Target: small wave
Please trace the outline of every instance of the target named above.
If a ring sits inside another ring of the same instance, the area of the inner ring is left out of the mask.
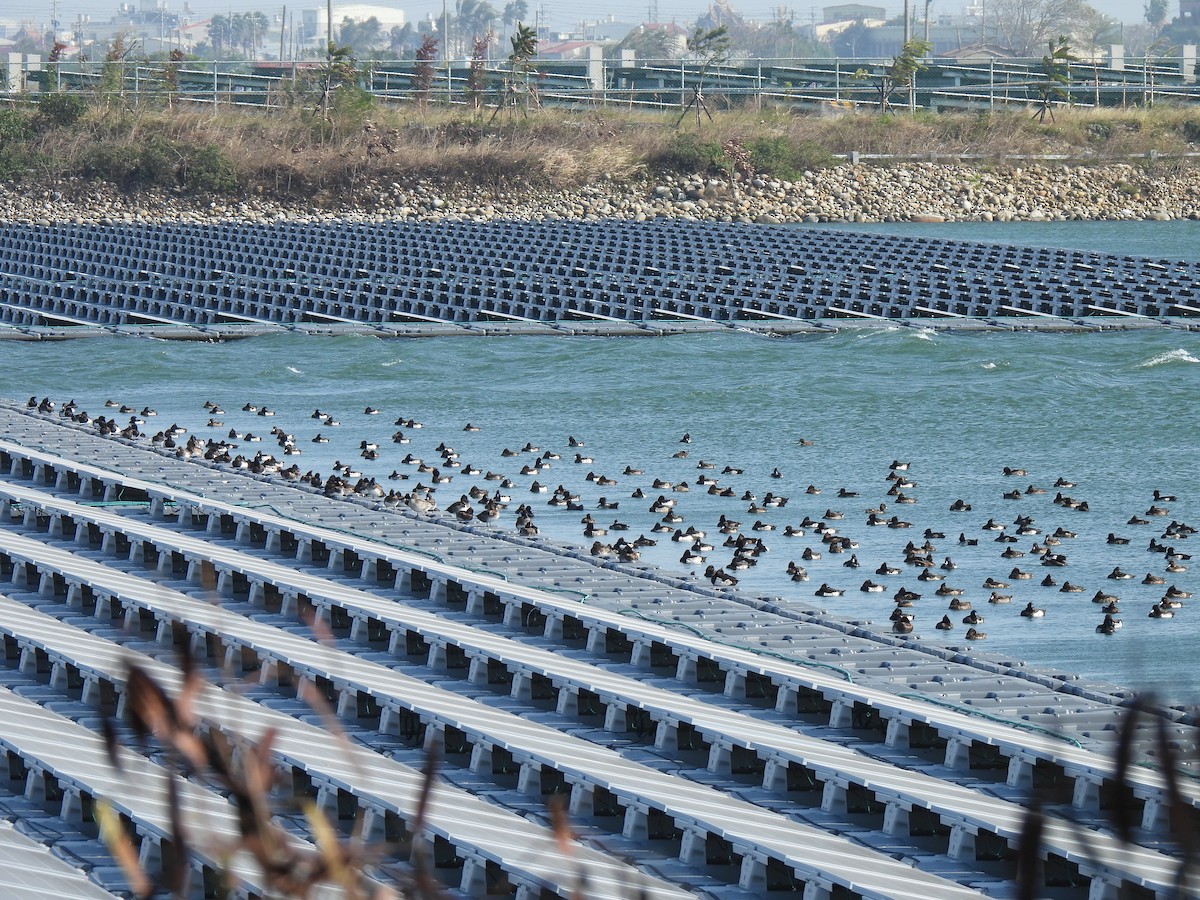
[[[381,364],[383,368],[384,367],[391,367],[399,364],[403,362],[403,358],[396,358],[391,360],[385,361]]]
[[[897,333],[903,330],[900,326],[894,325],[880,325],[875,327],[862,327],[852,332],[853,336],[855,340],[873,340],[878,339],[883,335],[888,335]]]
[[[1176,362],[1191,363],[1200,363],[1200,360],[1184,349],[1176,349],[1158,355],[1145,362],[1138,364],[1137,368],[1149,368],[1164,364]]]
[[[993,370],[998,368],[997,364],[992,362],[986,362],[980,365],[985,370]]]
[[[915,338],[928,341],[934,341],[938,333],[934,329],[928,328],[914,329],[912,333]]]
[[[292,366],[287,366],[286,368],[290,373],[295,374],[302,374],[302,370]]]

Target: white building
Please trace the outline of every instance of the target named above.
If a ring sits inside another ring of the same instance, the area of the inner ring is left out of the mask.
[[[356,3],[354,4],[333,5],[332,12],[335,32],[339,25],[348,18],[356,22],[364,22],[373,17],[377,19],[385,32],[395,27],[403,27],[406,21],[404,11],[397,7],[372,4]],[[328,24],[326,15],[327,7],[323,5],[317,8],[301,10],[299,36],[302,41],[323,41],[328,33]]]

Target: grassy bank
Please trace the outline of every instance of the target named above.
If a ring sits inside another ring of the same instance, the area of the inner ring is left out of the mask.
[[[674,116],[616,110],[548,110],[496,119],[457,110],[359,105],[337,109],[329,119],[296,108],[267,113],[219,109],[128,109],[116,102],[87,103],[65,95],[52,95],[41,104],[0,111],[0,179],[43,183],[74,176],[111,183],[131,192],[155,186],[196,194],[261,196],[320,205],[352,202],[382,183],[468,185],[494,191],[497,197],[530,187],[581,188],[598,181],[627,181],[669,173],[754,174],[792,180],[806,171],[833,165],[847,153],[890,154],[905,158],[970,157],[983,167],[1001,167],[1024,156],[1059,156],[1078,164],[1144,160],[1152,150],[1173,165],[1200,145],[1200,109],[1160,107],[1152,110],[1062,111],[1055,122],[1038,123],[1025,110],[975,114],[880,114],[872,112],[813,117],[775,110],[727,110],[697,130],[694,120],[677,128]]]

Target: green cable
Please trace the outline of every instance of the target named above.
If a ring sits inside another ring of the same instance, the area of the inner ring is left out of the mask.
[[[979,717],[1001,724],[1021,730],[1039,732],[1073,745],[1080,749],[1084,749],[1082,744],[1077,740],[1065,734],[1028,722],[1013,720],[964,705],[937,699],[922,694],[912,693],[901,693],[896,696],[928,703],[938,706],[960,712],[967,715]]]
[[[110,501],[75,501],[79,506],[90,507],[143,507],[151,505],[151,501],[119,500],[114,500]]]
[[[585,605],[590,598],[590,594],[575,589],[547,586],[541,586],[534,589],[549,593],[575,595],[581,598],[580,602]]]

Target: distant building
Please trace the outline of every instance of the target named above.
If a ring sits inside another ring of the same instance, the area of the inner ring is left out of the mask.
[[[936,23],[931,22],[928,35],[931,46],[930,57],[957,57],[978,59],[1004,55],[992,47],[986,47],[979,43],[981,39],[977,23],[965,19],[946,24],[944,19]],[[841,52],[858,58],[871,59],[886,59],[894,56],[901,51],[904,39],[903,25],[886,25],[875,22],[866,22],[867,28],[856,37],[853,49],[845,48]],[[910,37],[923,39],[925,32],[923,20],[913,23]]]
[[[175,30],[179,26],[181,19],[180,14],[168,10],[166,0],[156,0],[156,2],[140,8],[135,3],[121,3],[116,14],[111,21],[111,25],[128,28],[136,33],[149,35],[154,34],[164,35]]]
[[[582,38],[602,42],[618,42],[637,27],[637,23],[618,21],[611,15],[602,20],[593,22],[587,22],[582,25]]]
[[[189,52],[199,43],[208,40],[211,21],[210,17],[194,22],[186,22],[179,27],[176,34],[180,46]]]
[[[396,7],[371,4],[356,3],[332,6],[333,22],[335,30],[346,17],[357,23],[364,22],[373,17],[377,19],[385,32],[395,27],[403,28],[406,21],[404,11]],[[328,31],[328,25],[326,17],[326,6],[301,10],[300,17],[299,39],[304,42],[323,41]]]
[[[42,69],[41,55],[35,54],[25,54],[10,51],[11,43],[6,40],[7,47],[0,56],[0,89],[16,93],[37,92],[39,84],[37,75]]]
[[[996,45],[980,43],[976,43],[936,53],[937,56],[953,59],[965,62],[982,62],[1010,58],[1011,53]]]
[[[603,45],[594,41],[568,40],[566,41],[546,42],[538,44],[537,58],[544,60],[583,60],[589,58],[590,48],[602,48]]]
[[[686,52],[689,33],[687,30],[675,23],[647,22],[637,26],[628,33],[626,37],[638,32],[645,32],[660,31],[665,34],[668,51],[668,56],[678,55]]]
[[[868,20],[886,21],[886,8],[852,3],[825,7],[822,10],[823,17],[821,24],[830,24]],[[1196,0],[1199,4],[1200,0]]]

